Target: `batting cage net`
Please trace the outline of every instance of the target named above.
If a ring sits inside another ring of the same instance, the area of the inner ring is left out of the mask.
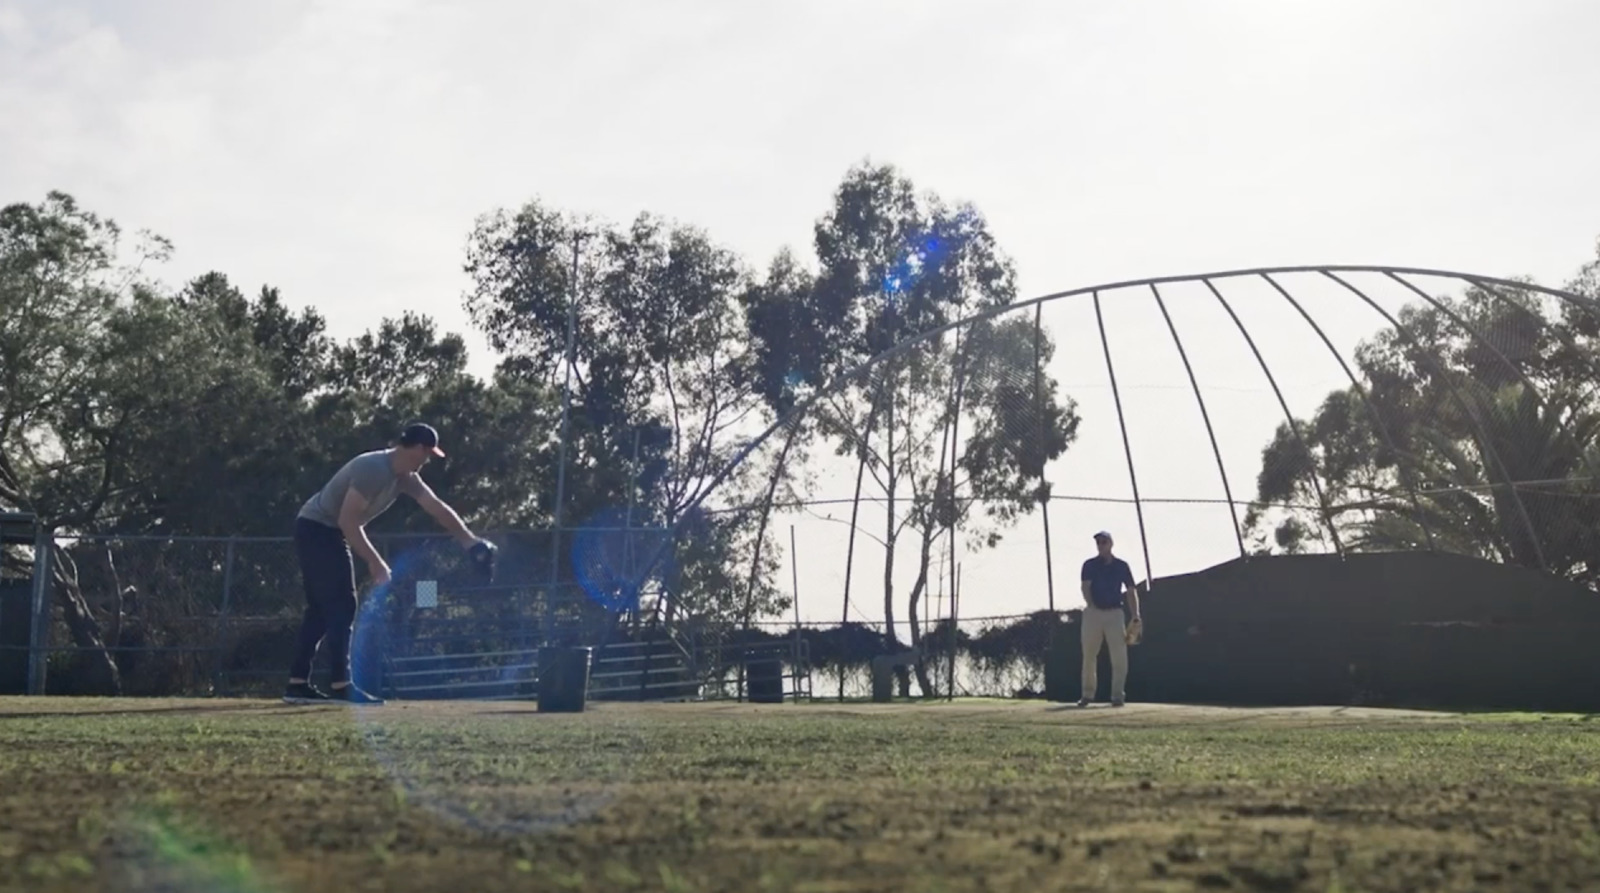
[[[1339,574],[1351,575],[1331,594],[1392,585],[1437,601],[1413,612],[1393,604],[1390,617],[1426,625],[1491,622],[1446,568],[1390,566],[1354,558],[1406,554],[1454,556],[1515,568],[1592,595],[1600,576],[1600,404],[1596,400],[1600,315],[1592,296],[1465,274],[1372,267],[1254,270],[1113,284],[1017,302],[978,275],[957,291],[917,270],[944,261],[934,251],[872,296],[840,303],[837,317],[807,317],[777,300],[761,312],[790,313],[762,357],[779,404],[790,406],[745,460],[739,484],[716,494],[759,540],[748,580],[779,580],[829,695],[863,694],[874,663],[897,653],[895,691],[903,695],[1044,693],[1051,648],[1082,605],[1081,572],[1103,530],[1134,569],[1152,607],[1149,656],[1174,637],[1195,639],[1204,623],[1166,607],[1184,588],[1211,587],[1225,607],[1207,609],[1256,641],[1293,638],[1257,628],[1277,608],[1255,605],[1267,578],[1213,587],[1206,574],[1231,562],[1270,575],[1270,559],[1327,557],[1336,564],[1303,564],[1272,596],[1274,606]],[[1387,633],[1370,629],[1354,637],[1375,642]],[[1500,591],[1501,606],[1526,593]],[[1351,612],[1373,607],[1350,597]]]

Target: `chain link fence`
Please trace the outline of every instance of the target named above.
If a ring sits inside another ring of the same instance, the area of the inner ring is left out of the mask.
[[[634,684],[680,697],[746,697],[746,665],[758,656],[782,663],[789,690],[817,697],[862,698],[870,693],[870,663],[888,647],[883,623],[714,622],[699,618],[665,619],[658,586],[639,592],[636,609],[616,614],[596,607],[594,595],[566,563],[555,564],[558,544],[550,530],[493,534],[502,555],[493,585],[470,582],[447,537],[374,535],[373,542],[394,570],[394,583],[379,595],[365,589],[351,653],[355,671],[421,697],[473,697],[474,679],[524,683],[495,689],[533,698],[532,672],[512,680],[514,670],[532,670],[538,647],[545,643],[642,648],[678,657],[656,665],[656,680],[641,679],[626,655],[613,658],[614,696],[626,697]],[[18,644],[0,646],[5,656],[40,661],[44,670],[40,693],[54,695],[106,694],[106,660],[115,666],[118,693],[131,696],[273,697],[282,689],[305,604],[294,544],[289,537],[82,536],[57,538],[52,552],[49,615],[35,648]],[[923,624],[921,671],[930,684],[917,693],[1012,696],[1042,691],[1044,646],[1029,638],[1049,612],[930,622]],[[660,540],[661,530],[641,531],[641,547]],[[900,623],[897,641],[912,641],[909,625]],[[319,666],[315,679],[326,684],[326,669]]]
[[[51,555],[49,617],[35,641],[0,645],[6,653],[24,650],[44,666],[42,694],[106,694],[106,659],[115,666],[116,690],[125,695],[266,695],[281,690],[306,605],[293,541],[290,537],[77,536],[56,538]],[[393,583],[380,593],[364,588],[353,661],[381,661],[389,638],[405,634],[407,651],[438,654],[482,651],[490,637],[514,637],[525,642],[583,640],[601,627],[593,597],[558,550],[578,532],[520,531],[492,535],[500,550],[496,586],[472,588],[460,552],[446,536],[374,535],[370,538],[393,570]],[[658,593],[647,587],[634,600],[643,611],[653,610]],[[639,538],[659,542],[661,532],[644,530]]]

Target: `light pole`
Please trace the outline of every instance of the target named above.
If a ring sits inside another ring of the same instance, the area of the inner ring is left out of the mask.
[[[570,424],[571,381],[575,364],[575,330],[578,304],[581,296],[580,259],[581,242],[588,234],[581,231],[573,231],[572,279],[565,345],[565,373],[562,392],[562,402],[558,454],[557,485],[553,516],[554,520],[551,538],[550,580],[545,602],[545,619],[542,638],[549,643],[553,629],[555,600],[558,592],[561,543],[564,520],[565,485]]]

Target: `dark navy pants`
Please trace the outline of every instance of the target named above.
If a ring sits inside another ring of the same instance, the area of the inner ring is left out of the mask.
[[[302,575],[307,604],[298,636],[290,676],[296,679],[309,679],[313,661],[321,643],[326,642],[333,682],[341,683],[349,680],[349,648],[357,606],[355,575],[353,556],[340,530],[305,518],[298,518],[295,531],[295,544]]]

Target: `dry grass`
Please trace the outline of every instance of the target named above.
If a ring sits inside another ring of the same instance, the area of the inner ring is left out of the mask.
[[[378,708],[296,708],[260,701],[0,700],[0,885],[10,889],[173,891],[518,890],[818,891],[889,890],[1549,890],[1600,888],[1600,724],[1576,717],[1468,716],[1353,710],[1237,710],[1133,705],[1121,710],[982,701],[924,705],[602,705],[582,715],[542,715],[522,703],[391,704]]]

